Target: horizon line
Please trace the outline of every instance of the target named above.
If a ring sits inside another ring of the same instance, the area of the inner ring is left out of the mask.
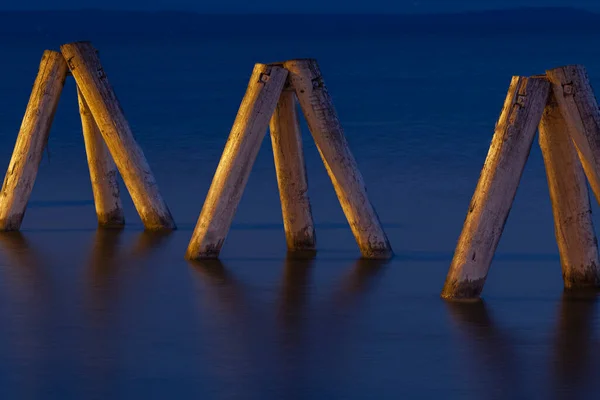
[[[207,11],[176,9],[162,9],[150,10],[132,9],[94,8],[89,7],[74,9],[63,8],[41,9],[0,9],[0,13],[23,13],[90,12],[125,13],[152,14],[188,14],[201,16],[206,15],[238,16],[251,15],[309,15],[338,16],[342,15],[355,16],[411,16],[418,15],[422,16],[433,15],[437,16],[442,15],[458,15],[516,11],[529,11],[544,10],[549,11],[553,10],[560,11],[568,10],[591,14],[598,14],[600,10],[593,10],[588,8],[567,6],[518,6],[516,7],[462,10],[460,11],[427,11],[423,12],[397,11],[392,12],[388,11],[363,12],[357,11],[338,12],[320,11],[309,12],[305,11],[300,12],[290,11],[263,11],[259,12],[245,11],[232,12],[222,11]]]

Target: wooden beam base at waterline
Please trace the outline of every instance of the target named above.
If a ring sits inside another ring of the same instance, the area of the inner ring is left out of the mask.
[[[297,116],[295,94],[290,90],[283,90],[270,122],[270,131],[281,203],[284,226],[288,251],[293,252],[314,252],[316,243],[314,226],[308,192],[308,186],[302,144],[301,133]]]
[[[124,215],[121,203],[119,185],[117,179],[117,168],[109,152],[84,98],[78,88],[77,92],[78,96],[79,109],[81,117],[83,134],[95,205],[99,226],[106,228],[122,228],[125,223]]]
[[[546,77],[513,77],[509,89],[502,112],[496,126],[491,145],[469,208],[468,213],[455,252],[441,296],[447,299],[470,299],[479,297],[483,288],[493,256],[500,238],[520,181],[521,176],[529,154],[534,137],[549,95],[550,85]]]
[[[275,109],[288,74],[284,68],[262,64],[256,64],[221,158],[187,250],[186,257],[193,260],[217,258],[226,237],[253,165],[269,125],[269,121]]]
[[[390,244],[377,215],[368,197],[361,173],[350,150],[330,96],[325,85],[317,61],[312,59],[300,59],[283,62],[284,67],[289,71],[289,79],[294,89],[315,142],[334,187],[340,203],[364,258],[390,258],[393,254]]]
[[[553,95],[551,95],[542,117],[539,127],[539,143],[542,150],[546,171],[555,224],[555,233],[560,255],[565,289],[596,288],[600,282],[600,266],[597,241],[591,215],[592,214],[586,180],[564,118]]]
[[[88,106],[106,144],[114,160],[144,225],[147,230],[171,230],[176,228],[171,214],[160,193],[150,168],[142,150],[135,140],[131,130],[115,94],[106,76],[94,47],[88,42],[76,42],[67,44],[61,46],[61,50],[77,84]]]
[[[60,53],[46,50],[43,54],[39,69],[26,110],[0,194],[0,231],[6,231],[19,230],[21,225],[37,174],[38,169],[43,155],[43,151],[47,143],[51,126],[68,71],[67,64]]]
[[[561,112],[564,117],[569,128],[569,132],[574,142],[586,175],[597,200],[600,204],[600,111],[585,69],[582,65],[569,65],[549,70],[545,73],[552,84],[552,89]]]

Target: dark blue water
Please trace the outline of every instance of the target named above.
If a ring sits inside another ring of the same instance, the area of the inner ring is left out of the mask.
[[[124,233],[98,232],[73,81],[66,84],[21,233],[0,235],[0,384],[3,398],[299,398],[567,398],[594,398],[599,389],[598,313],[594,299],[563,299],[561,273],[543,164],[537,145],[533,150],[484,291],[485,304],[447,304],[438,297],[512,75],[532,75],[562,64],[585,64],[595,87],[600,87],[600,34],[435,34],[311,37],[254,36],[242,31],[236,38],[107,36],[92,37],[114,88],[180,229],[169,235],[145,234],[131,202],[123,190],[128,225]],[[317,57],[374,204],[397,256],[387,264],[362,260],[309,133],[304,131],[311,200],[318,238],[318,254],[315,260],[287,260],[270,140],[265,139],[223,250],[221,262],[190,264],[184,260],[184,253],[254,64],[300,57]],[[43,49],[60,46],[62,38],[43,36],[0,40],[0,131],[0,167],[7,166]]]

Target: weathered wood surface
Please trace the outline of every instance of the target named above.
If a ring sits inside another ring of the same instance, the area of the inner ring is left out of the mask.
[[[253,165],[269,125],[269,121],[275,109],[288,74],[284,68],[256,63],[247,88],[205,201],[186,254],[187,259],[198,259],[217,258],[226,237]]]
[[[542,150],[546,171],[555,224],[555,234],[560,254],[565,289],[570,289],[596,287],[600,281],[600,266],[596,236],[591,215],[592,213],[586,179],[568,130],[567,124],[560,111],[554,95],[551,95],[542,117],[539,127],[539,143]]]
[[[314,226],[308,192],[308,184],[304,159],[301,133],[297,116],[295,96],[293,90],[284,90],[280,97],[270,122],[270,132],[281,203],[284,226],[288,250],[292,252],[305,251],[314,251],[316,242]]]
[[[118,228],[123,226],[125,221],[120,196],[120,192],[117,177],[117,169],[113,159],[109,152],[93,117],[79,89],[77,89],[79,108],[82,124],[83,134],[95,205],[99,226],[109,228]]]
[[[466,299],[479,297],[484,285],[495,250],[499,241],[515,195],[550,90],[550,83],[544,77],[513,77],[509,89],[500,117],[497,123],[491,145],[469,208],[468,213],[455,252],[441,296],[448,299]]]
[[[68,71],[67,64],[60,53],[47,50],[43,54],[39,69],[20,129],[0,194],[0,230],[5,231],[19,230],[21,225],[37,174],[38,169],[49,137],[51,126]]]
[[[129,192],[136,208],[147,230],[175,229],[175,224],[169,210],[160,193],[150,168],[142,150],[135,140],[129,125],[113,90],[102,67],[96,51],[89,42],[76,42],[67,44],[61,46],[61,50],[88,106]]]
[[[569,65],[549,70],[545,73],[552,84],[552,89],[562,113],[569,127],[569,132],[574,142],[586,175],[597,200],[600,204],[600,111],[585,69],[582,65]]]
[[[363,179],[348,145],[330,96],[324,83],[316,60],[310,59],[300,59],[283,62],[284,67],[289,71],[291,84],[295,91],[311,132],[336,192],[337,196],[364,258],[390,258],[393,253],[387,237],[381,225],[376,212],[368,198]]]

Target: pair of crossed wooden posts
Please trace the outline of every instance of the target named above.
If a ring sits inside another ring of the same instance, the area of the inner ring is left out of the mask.
[[[513,77],[477,186],[475,190],[441,296],[448,299],[474,299],[480,296],[497,246],[516,193],[537,129],[544,161],[554,217],[555,234],[559,249],[565,290],[578,291],[598,288],[600,284],[600,265],[597,240],[593,225],[586,176],[597,199],[600,203],[600,112],[584,67],[575,64],[546,71],[545,75],[529,77]]]
[[[256,64],[192,237],[186,256],[190,259],[217,258],[226,236],[262,141],[270,124],[271,135],[288,249],[292,252],[315,250],[315,235],[308,194],[308,188],[296,107],[297,96],[312,134],[364,258],[390,258],[392,250],[375,211],[368,198],[362,177],[347,143],[336,113],[315,59],[303,59],[268,65]],[[103,227],[123,227],[124,221],[117,179],[117,168],[147,230],[172,230],[176,227],[168,207],[162,198],[144,154],[135,140],[114,92],[107,79],[95,49],[89,42],[76,42],[61,46],[61,52],[45,50],[0,195],[0,230],[7,231],[20,229],[65,80],[70,70],[77,84],[85,144],[99,225]]]

